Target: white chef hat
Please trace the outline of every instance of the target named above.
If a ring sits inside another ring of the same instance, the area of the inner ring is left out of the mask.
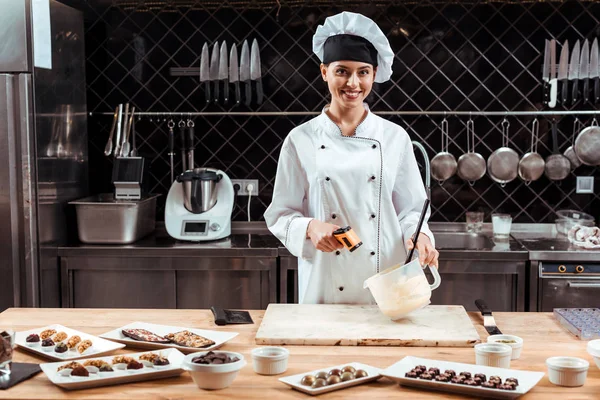
[[[342,12],[326,19],[323,25],[319,25],[313,37],[313,51],[325,65],[333,61],[347,60],[367,62],[378,68],[374,82],[383,83],[391,77],[394,54],[385,35],[374,21],[367,17],[360,14],[349,12]]]

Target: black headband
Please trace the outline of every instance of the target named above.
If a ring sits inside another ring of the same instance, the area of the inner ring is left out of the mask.
[[[330,62],[346,60],[364,62],[370,64],[374,67],[377,67],[377,51],[370,41],[360,36],[345,34],[340,34],[328,38],[325,42],[323,48],[323,64],[329,64]]]

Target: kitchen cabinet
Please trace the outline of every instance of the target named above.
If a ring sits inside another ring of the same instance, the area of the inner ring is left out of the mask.
[[[97,256],[78,256],[61,256],[61,289],[62,307],[85,308],[162,308],[166,309],[185,308],[209,308],[215,305],[227,308],[265,309],[269,303],[277,301],[277,257],[185,257]]]
[[[476,311],[475,300],[479,298],[485,299],[488,304],[493,311],[525,311],[526,295],[526,261],[497,259],[493,260],[471,260],[465,259],[457,260],[440,258],[440,273],[442,280],[440,287],[433,291],[431,303],[441,305],[463,305],[467,311]],[[297,258],[283,254],[280,258],[280,303],[298,303],[297,282]],[[433,282],[430,272],[426,270],[429,281]]]

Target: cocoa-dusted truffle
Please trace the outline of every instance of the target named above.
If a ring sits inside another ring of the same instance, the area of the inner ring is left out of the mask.
[[[487,381],[487,378],[485,374],[480,373],[476,373],[475,375],[474,373],[474,378],[479,378],[480,380],[484,382]]]
[[[430,374],[426,372],[422,374],[418,377],[421,379],[428,380],[432,380],[433,378],[434,377]]]

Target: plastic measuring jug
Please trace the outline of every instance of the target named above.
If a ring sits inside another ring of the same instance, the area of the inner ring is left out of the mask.
[[[434,279],[433,285],[429,283],[417,257],[414,260],[404,265],[398,264],[391,267],[365,280],[363,288],[368,287],[382,313],[394,320],[399,319],[416,310],[427,306],[430,302],[431,292],[439,286],[441,282],[441,278],[436,268],[429,267]]]

